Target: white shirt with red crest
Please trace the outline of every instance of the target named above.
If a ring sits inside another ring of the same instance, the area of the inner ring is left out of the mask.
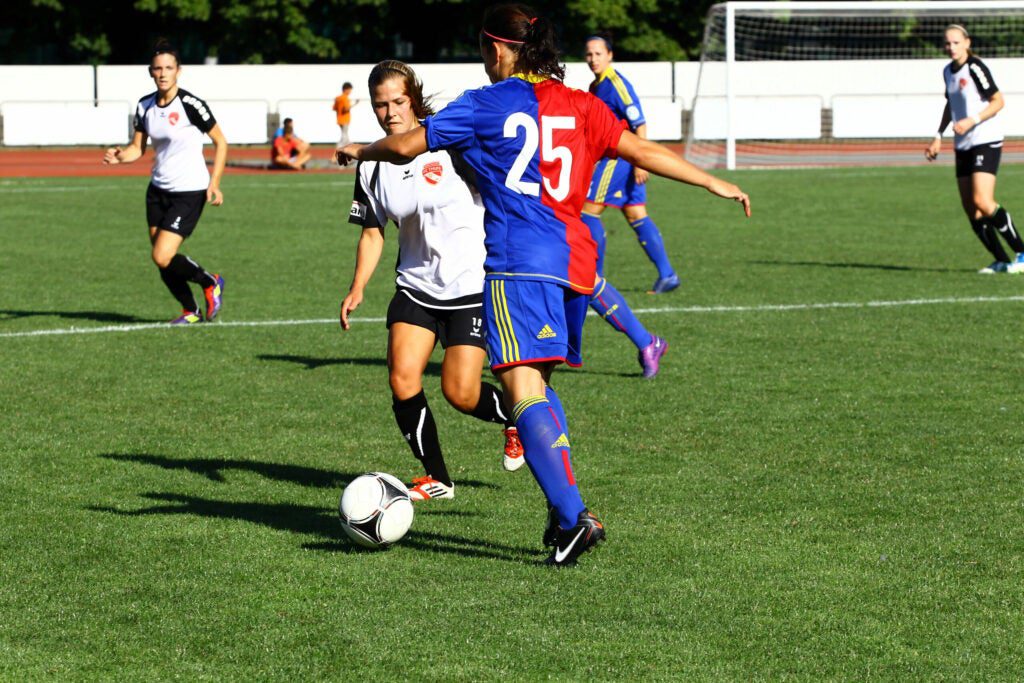
[[[211,178],[203,153],[204,137],[217,123],[206,103],[186,90],[180,89],[172,101],[161,107],[157,102],[158,93],[154,92],[140,99],[137,105],[134,118],[134,129],[148,135],[156,152],[152,172],[152,184],[159,189],[171,192],[185,192],[207,190]]]

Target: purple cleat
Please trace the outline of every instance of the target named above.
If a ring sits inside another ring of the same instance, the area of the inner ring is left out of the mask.
[[[664,277],[659,277],[654,284],[652,288],[648,293],[655,294],[667,293],[677,289],[680,285],[680,279],[676,273],[672,273],[671,275]]]
[[[217,274],[213,274],[214,285],[204,288],[204,296],[206,300],[206,320],[209,322],[214,320],[220,311],[222,304],[222,297],[224,286],[224,278]]]
[[[180,316],[170,321],[169,324],[174,325],[188,325],[202,322],[202,314],[198,311],[190,311],[185,308]]]
[[[668,346],[666,341],[662,338],[652,334],[652,340],[650,344],[638,353],[638,360],[642,368],[642,374],[645,379],[649,379],[655,377],[659,371],[659,363],[661,358],[667,351]]]

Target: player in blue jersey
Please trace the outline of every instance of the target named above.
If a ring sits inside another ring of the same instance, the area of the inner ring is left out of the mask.
[[[669,260],[660,231],[646,212],[646,184],[649,172],[620,159],[608,157],[600,160],[595,167],[582,217],[594,234],[603,237],[604,229],[600,216],[608,205],[620,209],[649,258],[658,270],[658,277],[652,288],[651,293],[666,293],[678,288],[680,281]],[[613,54],[610,38],[602,36],[591,36],[586,43],[585,59],[595,77],[589,90],[607,105],[618,118],[626,121],[631,131],[641,138],[646,138],[646,122],[640,102],[632,85],[612,66]]]
[[[549,513],[543,541],[554,548],[546,563],[556,566],[568,566],[606,536],[601,522],[585,507],[572,470],[570,433],[561,402],[549,383],[551,372],[561,362],[579,366],[583,324],[596,277],[597,247],[580,215],[594,163],[602,157],[618,155],[656,174],[706,188],[714,194],[739,201],[749,216],[749,198],[738,187],[708,175],[662,147],[633,135],[596,96],[565,87],[552,23],[525,5],[507,4],[488,9],[480,35],[481,56],[492,85],[467,92],[412,131],[389,136],[370,145],[346,145],[341,154],[352,159],[402,162],[431,150],[456,149],[473,169],[485,207],[485,321],[491,369],[501,382],[525,449],[526,461],[548,500]]]

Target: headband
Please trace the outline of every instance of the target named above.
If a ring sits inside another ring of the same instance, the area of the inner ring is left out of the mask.
[[[970,38],[970,35],[966,28],[961,25],[957,24],[950,24],[947,28],[947,30],[952,29],[956,29],[962,32],[966,38]]]
[[[491,34],[484,29],[481,29],[481,33],[496,41],[511,44],[516,44],[520,45],[525,44],[525,41],[508,39]],[[537,21],[537,16],[529,19],[527,20],[531,26]]]

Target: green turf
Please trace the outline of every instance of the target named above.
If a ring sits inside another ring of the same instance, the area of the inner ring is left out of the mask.
[[[0,526],[0,680],[639,680],[1014,680],[1024,668],[1024,444],[1020,400],[1024,277],[976,275],[987,260],[960,211],[949,167],[736,173],[733,177],[753,196],[754,219],[698,190],[652,180],[650,209],[685,280],[679,292],[658,298],[643,294],[655,276],[621,216],[609,214],[608,276],[671,347],[656,381],[642,381],[629,341],[598,320],[588,322],[585,369],[555,373],[571,423],[576,468],[585,500],[606,522],[609,541],[568,571],[541,568],[544,507],[530,473],[500,470],[500,431],[456,413],[441,399],[437,364],[429,367],[426,385],[457,487],[457,499],[421,505],[407,539],[387,552],[358,551],[345,539],[335,517],[339,492],[352,476],[375,469],[411,478],[418,470],[391,418],[382,322],[362,322],[344,335],[335,324],[228,326],[239,321],[333,320],[350,279],[357,232],[345,222],[352,176],[228,176],[224,207],[208,210],[186,252],[227,279],[223,325],[49,336],[9,334],[163,321],[177,312],[149,261],[143,211],[144,179],[3,180],[0,187]],[[359,317],[380,319],[392,292],[393,235]],[[1009,166],[1000,173],[1000,198],[1024,216],[1024,168]],[[761,306],[964,299],[903,306],[765,310]]]

